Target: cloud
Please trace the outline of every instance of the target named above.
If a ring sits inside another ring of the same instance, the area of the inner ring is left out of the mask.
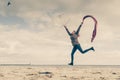
[[[96,50],[96,54],[91,56],[91,54],[86,55],[86,57],[81,55],[77,57],[83,57],[82,60],[87,59],[92,57],[94,61],[98,58],[98,60],[94,63],[96,64],[100,62],[102,57],[105,56],[104,59],[105,62],[106,60],[106,64],[108,60],[115,62],[114,61],[118,60],[118,57],[113,55],[113,53],[117,54],[119,57],[119,29],[120,31],[119,24],[119,20],[120,14],[119,16],[120,11],[118,10],[119,6],[119,0],[110,1],[100,0],[101,1],[95,0],[69,0],[69,2],[64,0],[50,0],[52,1],[46,0],[21,0],[17,1],[15,0],[11,0],[12,5],[8,7],[6,5],[7,1],[2,1],[0,4],[0,35],[1,33],[0,40],[0,50],[1,56],[0,56],[2,60],[1,63],[7,62],[10,63],[15,63],[19,62],[20,63],[32,61],[32,63],[41,64],[58,64],[58,62],[61,64],[65,64],[68,62],[70,55],[69,57],[72,48],[69,37],[63,27],[64,24],[66,24],[70,31],[75,30],[76,30],[78,26],[79,26],[82,19],[86,14],[90,14],[94,16],[95,16],[98,21],[98,28],[97,35],[93,44],[90,43],[91,34],[93,29],[94,23],[91,19],[87,19],[86,18],[85,23],[81,29],[80,36],[79,40],[83,48],[84,49],[88,47],[94,46]],[[108,54],[110,54],[114,59],[109,58]],[[77,64],[85,64],[81,62]],[[87,64],[90,62],[86,63]]]

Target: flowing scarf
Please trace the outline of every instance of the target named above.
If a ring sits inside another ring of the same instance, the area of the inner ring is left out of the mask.
[[[96,35],[97,31],[97,21],[94,17],[90,15],[87,15],[83,17],[82,23],[83,23],[85,19],[90,17],[91,18],[93,19],[95,23],[94,28],[92,35],[91,41],[92,43]]]

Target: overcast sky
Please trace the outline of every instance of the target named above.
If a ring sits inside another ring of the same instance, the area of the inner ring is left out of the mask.
[[[120,5],[120,0],[0,0],[0,64],[7,63],[11,64],[16,63],[24,63],[41,64],[39,65],[48,64],[61,65],[65,65],[69,63],[70,61],[70,56],[72,48],[72,46],[69,37],[66,32],[63,26],[65,23],[67,27],[68,27],[70,31],[75,30],[77,29],[81,22],[83,17],[86,15],[92,15],[97,19],[98,23],[97,34],[95,39],[93,43],[90,42],[92,32],[94,24],[93,20],[91,19],[86,19],[85,22],[82,27],[80,33],[79,41],[83,49],[83,50],[92,46],[94,46],[95,50],[95,52],[91,51],[84,55],[77,51],[75,55],[75,64],[78,65],[94,65],[92,64],[99,65],[120,65],[120,26],[119,28],[120,22],[120,9],[119,11]],[[12,5],[8,6],[7,5],[8,1],[10,1]]]

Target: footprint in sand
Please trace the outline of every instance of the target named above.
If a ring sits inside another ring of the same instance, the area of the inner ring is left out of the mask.
[[[64,76],[60,76],[60,77],[67,78],[67,76],[65,74]]]
[[[29,67],[29,68],[26,69],[33,69]]]
[[[52,72],[37,72],[40,74],[44,75],[49,78],[52,78],[53,74]]]
[[[32,73],[30,74],[25,75],[28,76],[33,76],[38,74],[34,74]]]
[[[112,74],[116,75],[118,73],[113,72]]]
[[[101,75],[103,73],[99,72],[94,72],[91,74],[100,74]]]
[[[74,77],[70,77],[71,80],[79,80],[79,78]]]
[[[4,77],[4,75],[2,74],[0,74],[0,77]]]

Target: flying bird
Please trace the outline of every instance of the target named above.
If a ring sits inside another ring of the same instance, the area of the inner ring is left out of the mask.
[[[7,5],[8,6],[12,5],[11,4],[10,0]]]

